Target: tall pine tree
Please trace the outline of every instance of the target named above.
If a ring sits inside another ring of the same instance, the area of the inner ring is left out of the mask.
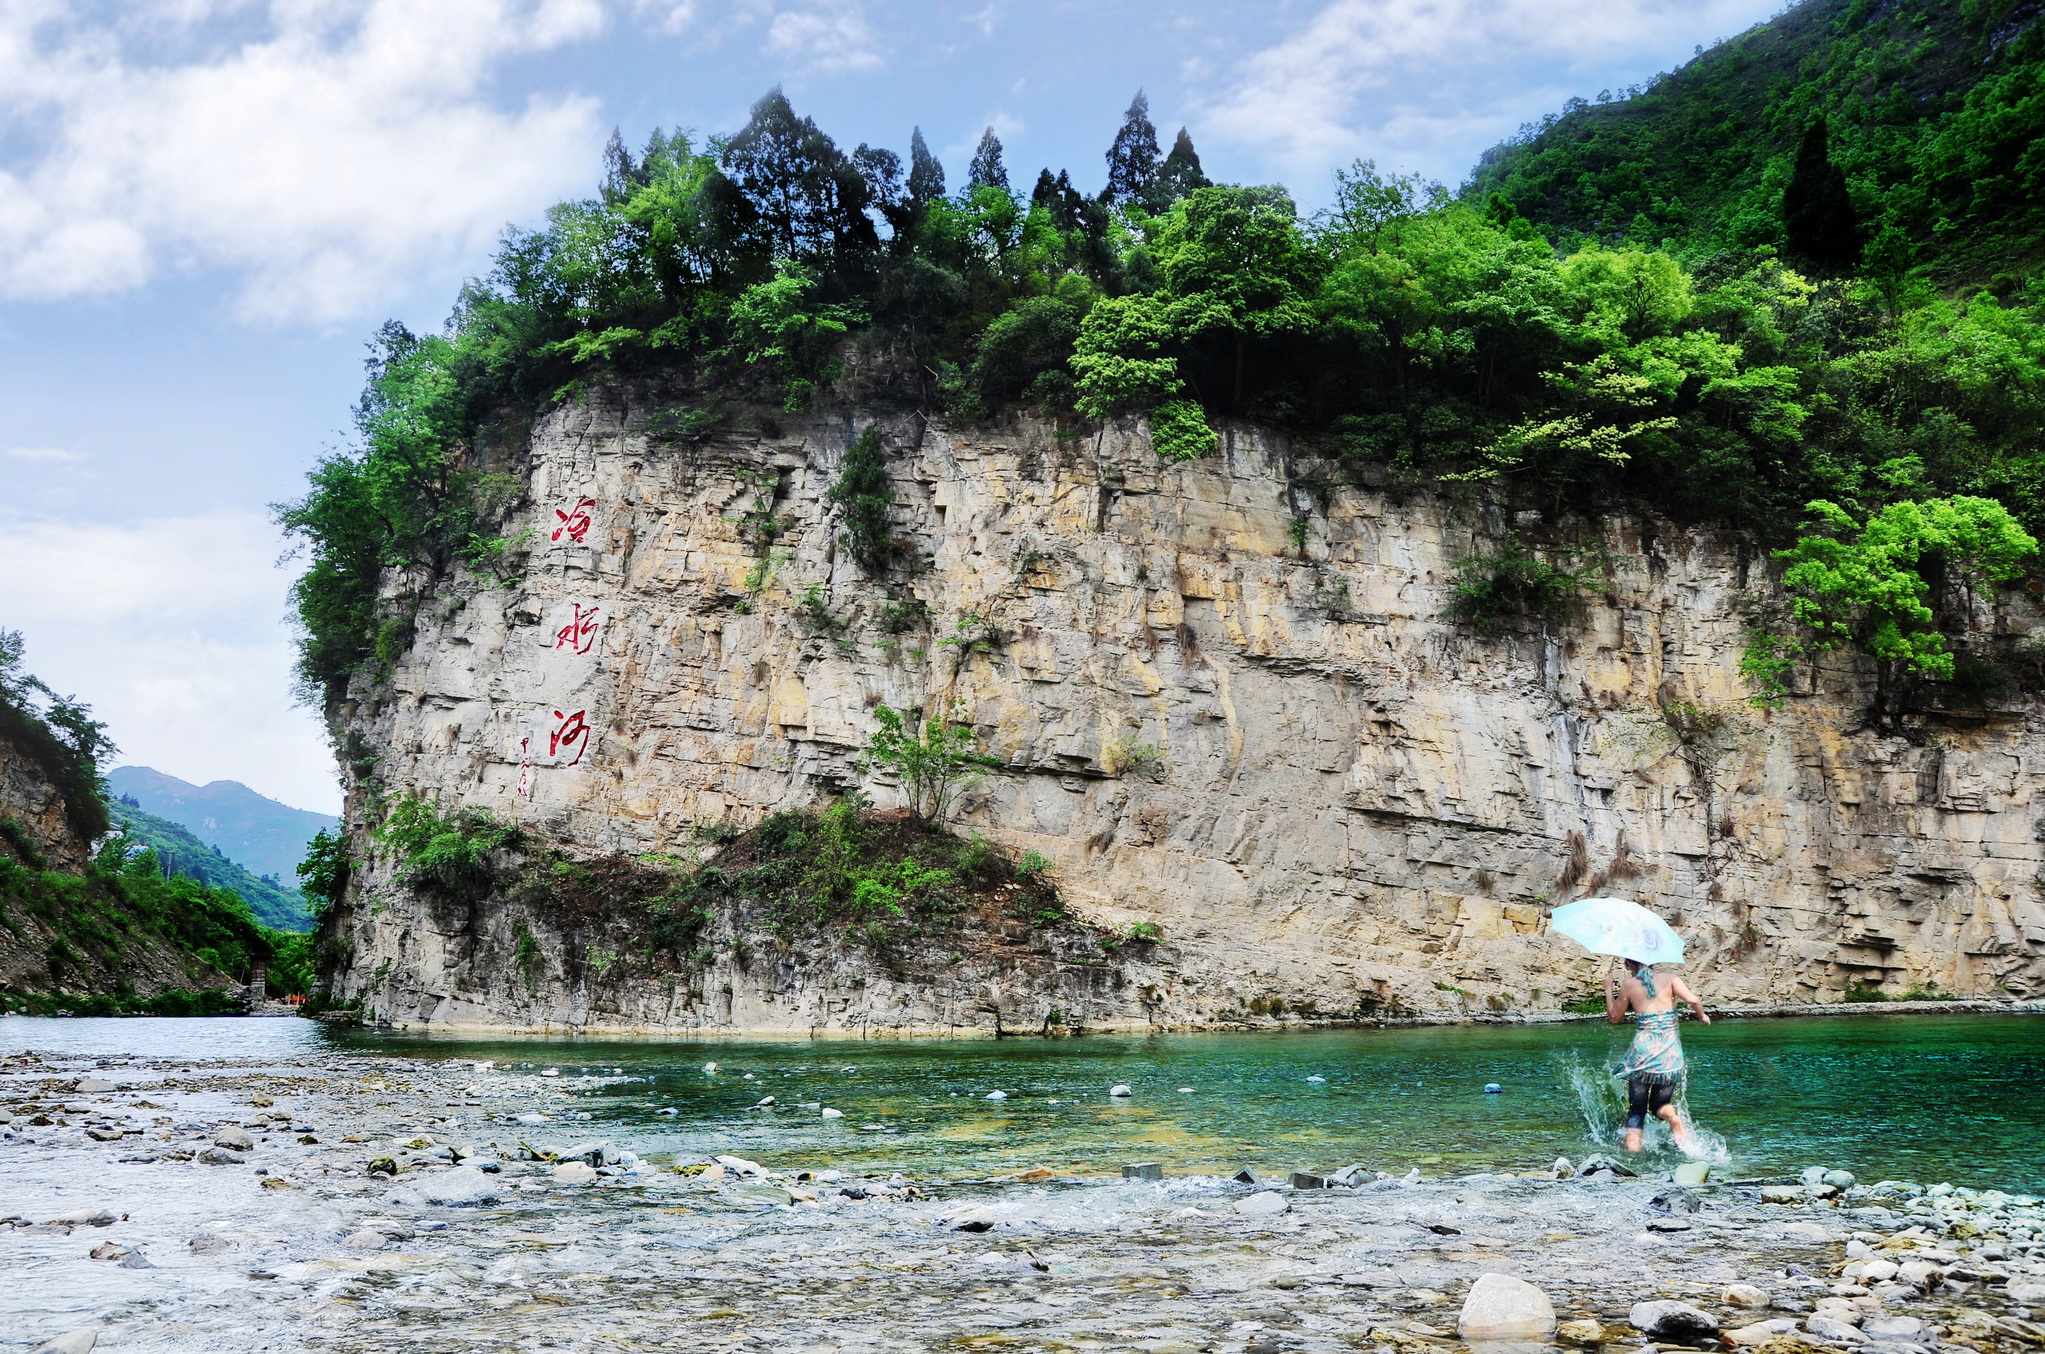
[[[969,167],[968,189],[986,185],[1008,190],[1009,182],[1003,159],[1003,148],[993,129],[990,125],[985,129]]]
[[[1186,128],[1181,127],[1171,150],[1164,159],[1147,195],[1146,206],[1153,214],[1162,214],[1174,203],[1200,188],[1211,186],[1211,182],[1204,173],[1196,150]]]
[[[909,202],[918,208],[945,195],[946,189],[945,173],[941,164],[930,151],[919,127],[913,129],[910,147],[910,167],[907,182]]]
[[[1139,89],[1107,154],[1108,178],[1103,200],[1119,204],[1142,204],[1158,173],[1160,151],[1155,128],[1150,119],[1147,95]]]
[[[1784,238],[1790,253],[1826,272],[1850,271],[1859,259],[1862,245],[1861,232],[1842,169],[1830,160],[1827,122],[1821,116],[1806,130],[1783,199]]]

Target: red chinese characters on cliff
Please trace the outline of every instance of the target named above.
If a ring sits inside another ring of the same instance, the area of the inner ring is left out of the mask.
[[[565,536],[572,544],[583,545],[592,524],[590,510],[596,506],[596,499],[585,497],[577,498],[572,508],[567,510],[554,509],[558,524],[551,533],[550,540],[559,543]]]
[[[600,608],[596,606],[585,607],[575,602],[570,620],[555,632],[554,650],[566,650],[577,655],[588,655],[595,641],[600,623]]]
[[[554,726],[549,735],[549,758],[565,758],[560,764],[570,766],[578,765],[587,749],[590,732],[585,709],[566,712],[556,709],[553,713]]]

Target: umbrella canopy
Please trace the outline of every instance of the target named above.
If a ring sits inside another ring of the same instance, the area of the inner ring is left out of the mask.
[[[1558,907],[1550,915],[1550,929],[1585,946],[1591,953],[1621,957],[1644,963],[1682,963],[1684,950],[1683,940],[1665,921],[1638,903],[1616,898],[1591,898]]]

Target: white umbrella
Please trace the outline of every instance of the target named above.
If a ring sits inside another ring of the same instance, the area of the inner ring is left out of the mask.
[[[1683,962],[1684,942],[1670,926],[1657,915],[1637,903],[1617,898],[1590,898],[1556,908],[1550,915],[1550,930],[1576,941],[1593,953],[1630,959],[1646,964]]]

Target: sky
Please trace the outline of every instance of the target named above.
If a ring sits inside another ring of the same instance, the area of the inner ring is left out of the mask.
[[[122,750],[119,758],[198,782],[232,778],[294,806],[336,812],[341,798],[319,719],[293,699],[286,591],[295,565],[270,516],[322,453],[347,448],[367,337],[386,317],[437,329],[464,278],[482,272],[505,225],[534,222],[549,202],[593,191],[602,143],[614,126],[635,146],[656,126],[731,132],[772,85],[847,148],[862,141],[903,151],[917,125],[958,182],[983,127],[994,127],[1020,185],[1048,164],[1097,189],[1105,150],[1135,90],[1144,89],[1164,141],[1184,124],[1215,180],[1287,184],[1308,210],[1325,200],[1334,169],[1358,158],[1458,185],[1483,150],[1572,97],[1637,83],[1777,12],[1780,0],[1197,0],[968,0],[74,0],[0,0],[0,627],[24,633],[27,669],[92,706]]]

